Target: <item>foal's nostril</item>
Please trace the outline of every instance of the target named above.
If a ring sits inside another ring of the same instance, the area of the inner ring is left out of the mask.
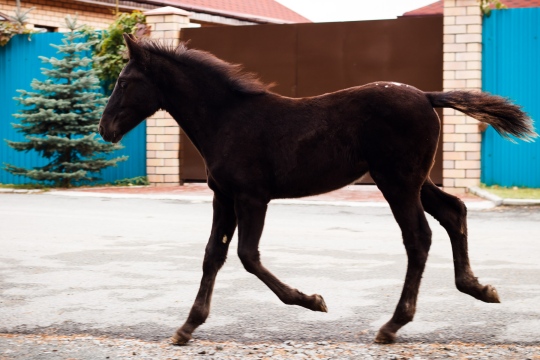
[[[103,136],[104,132],[104,130],[103,126],[99,125],[98,130],[100,135]]]

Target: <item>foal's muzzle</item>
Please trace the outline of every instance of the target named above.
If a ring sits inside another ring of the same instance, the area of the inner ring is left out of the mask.
[[[99,133],[106,142],[117,143],[123,138],[123,135],[116,131],[113,131],[111,135],[111,133],[106,133],[104,127],[100,124],[98,128]]]

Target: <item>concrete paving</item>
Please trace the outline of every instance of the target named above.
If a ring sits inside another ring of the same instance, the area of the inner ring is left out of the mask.
[[[185,200],[67,196],[46,193],[28,195],[0,194],[0,319],[0,333],[9,334],[89,335],[116,338],[133,338],[145,341],[165,339],[185,320],[198,288],[203,253],[211,222],[211,204],[196,199]],[[246,342],[295,340],[302,341],[340,341],[371,343],[378,327],[390,317],[400,294],[406,262],[398,228],[387,207],[360,207],[318,204],[271,204],[261,245],[263,263],[283,281],[307,293],[319,293],[325,297],[330,313],[316,313],[297,307],[285,306],[257,279],[244,271],[236,256],[236,238],[232,242],[229,260],[218,276],[211,316],[194,336],[201,340]],[[494,344],[540,344],[540,241],[540,212],[538,208],[526,207],[470,211],[469,218],[470,250],[473,267],[482,282],[494,284],[501,296],[503,304],[485,304],[458,292],[453,285],[453,268],[449,241],[443,229],[430,218],[434,240],[420,295],[416,319],[399,333],[399,342],[443,343],[453,341]]]

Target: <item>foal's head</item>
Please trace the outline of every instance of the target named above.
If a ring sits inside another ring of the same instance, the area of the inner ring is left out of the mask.
[[[99,132],[104,140],[116,143],[128,132],[145,119],[161,108],[170,111],[170,107],[201,107],[208,108],[210,103],[220,101],[228,106],[232,103],[231,99],[265,94],[270,86],[263,83],[253,74],[243,72],[241,66],[228,63],[207,52],[187,48],[182,45],[177,48],[167,47],[153,41],[136,42],[130,35],[123,34],[129,51],[130,60],[121,73],[101,119],[99,126]],[[166,101],[171,96],[175,96],[174,101]]]
[[[121,72],[116,84],[103,113],[99,126],[99,132],[105,141],[116,143],[128,132],[145,119],[155,113],[161,107],[160,100],[160,90],[150,79],[146,70],[149,65],[149,61],[150,53],[139,45],[131,36],[124,34],[124,38],[128,47],[130,60]]]

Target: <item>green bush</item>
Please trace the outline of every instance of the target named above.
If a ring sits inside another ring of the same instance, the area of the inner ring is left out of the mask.
[[[132,34],[139,38],[149,36],[150,32],[150,28],[146,23],[146,18],[140,11],[135,11],[129,14],[125,13],[118,14],[116,19],[109,27],[106,31],[98,35],[99,41],[95,47],[95,51],[96,59],[94,63],[94,67],[100,70],[100,78],[104,83],[108,90],[111,91],[123,67],[127,64],[126,47],[122,35],[125,33]]]

